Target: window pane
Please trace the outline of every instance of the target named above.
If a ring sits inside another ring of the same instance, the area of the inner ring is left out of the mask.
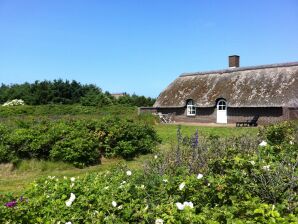
[[[187,105],[193,105],[193,101],[191,100],[190,99],[187,103]]]
[[[192,105],[188,105],[187,108],[187,115],[195,115],[196,113],[196,108]]]

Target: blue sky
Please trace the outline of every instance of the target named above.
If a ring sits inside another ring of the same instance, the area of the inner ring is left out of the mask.
[[[244,66],[285,62],[298,61],[298,0],[255,0],[245,1],[233,0],[229,1],[197,0],[45,0],[0,0],[0,83],[10,84],[15,83],[32,82],[36,80],[51,80],[59,78],[78,81],[84,84],[91,83],[111,92],[125,92],[148,96],[155,97],[171,82],[179,75],[184,72],[202,71],[226,68],[228,55],[236,54],[240,55],[240,66]]]

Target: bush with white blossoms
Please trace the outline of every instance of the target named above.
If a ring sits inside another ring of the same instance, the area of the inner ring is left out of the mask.
[[[240,150],[233,141],[223,150],[218,149],[218,139],[208,145],[208,150],[204,148],[195,148],[194,154],[198,160],[189,162],[202,162],[201,157],[208,153],[212,155],[207,162],[207,169],[189,170],[189,163],[182,164],[178,169],[172,166],[166,167],[164,158],[170,158],[169,155],[159,155],[158,160],[152,159],[152,165],[144,170],[130,170],[125,166],[119,166],[105,172],[91,173],[79,178],[48,177],[38,180],[21,196],[17,197],[12,195],[0,195],[0,223],[93,223],[234,223],[298,223],[298,187],[297,178],[298,170],[297,166],[298,150],[297,144],[290,145],[287,138],[281,145],[270,144],[266,147],[259,147],[257,143],[251,147],[242,147],[246,150]],[[180,149],[187,150],[193,150],[193,148],[188,148],[181,145]],[[172,150],[167,152],[172,155]],[[75,184],[71,188],[71,182]]]
[[[13,99],[13,100],[5,102],[2,106],[14,106],[25,105],[25,102],[21,99]]]

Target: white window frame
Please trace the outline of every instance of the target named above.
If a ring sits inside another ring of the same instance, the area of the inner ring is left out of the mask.
[[[227,104],[225,100],[220,100],[217,105],[217,109],[220,110],[227,110]]]
[[[193,100],[189,100],[187,103],[187,116],[195,116],[196,114],[196,108],[194,104]]]

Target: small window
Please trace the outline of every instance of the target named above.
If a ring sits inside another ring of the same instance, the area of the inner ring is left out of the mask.
[[[226,110],[226,106],[227,106],[225,101],[224,100],[220,100],[218,103],[217,108],[218,106],[218,110]]]
[[[195,116],[196,114],[196,108],[195,108],[193,100],[189,100],[187,103],[187,116]]]

